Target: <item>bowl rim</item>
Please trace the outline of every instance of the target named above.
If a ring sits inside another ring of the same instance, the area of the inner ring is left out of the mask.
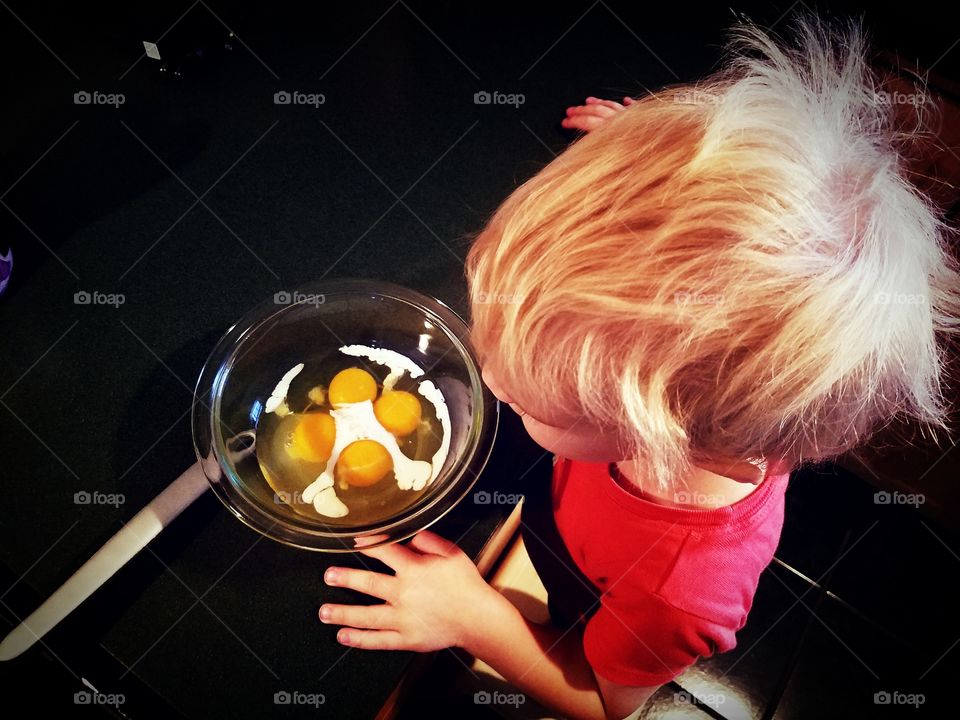
[[[437,522],[470,492],[488,462],[499,426],[499,402],[483,383],[478,358],[468,339],[469,327],[459,315],[441,300],[416,290],[385,281],[354,278],[313,281],[287,293],[291,299],[302,299],[279,305],[275,296],[257,304],[229,328],[215,345],[200,372],[195,386],[191,427],[195,451],[214,493],[236,518],[260,534],[288,546],[323,552],[356,552],[358,539],[386,535],[382,541],[364,544],[365,548],[402,541]],[[444,486],[426,501],[415,503],[383,522],[339,529],[306,519],[302,523],[270,512],[259,499],[243,490],[244,485],[231,462],[227,458],[226,440],[219,428],[222,389],[235,365],[249,348],[246,343],[268,323],[316,295],[369,295],[377,298],[398,301],[414,307],[443,332],[465,360],[474,400],[474,418],[466,451],[455,472],[443,480]],[[202,446],[213,455],[204,457]]]

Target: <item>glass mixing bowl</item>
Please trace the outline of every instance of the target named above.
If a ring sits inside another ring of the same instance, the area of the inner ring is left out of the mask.
[[[462,319],[442,302],[412,290],[380,281],[342,279],[320,282],[289,293],[279,293],[256,308],[229,329],[212,352],[197,381],[192,411],[192,432],[197,455],[214,492],[236,517],[263,535],[292,546],[310,550],[342,552],[403,540],[437,521],[469,492],[487,462],[496,434],[499,404],[482,382],[477,359],[467,339],[468,328]],[[450,416],[450,447],[437,477],[406,507],[372,522],[350,524],[349,515],[336,521],[307,517],[279,499],[257,460],[256,431],[265,406],[280,377],[299,362],[315,368],[343,356],[338,349],[351,344],[390,349],[412,359],[443,394]]]

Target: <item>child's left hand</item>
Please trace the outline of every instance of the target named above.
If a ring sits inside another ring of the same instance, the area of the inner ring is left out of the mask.
[[[329,567],[323,578],[327,584],[351,589],[385,600],[384,604],[367,606],[357,605],[323,604],[320,609],[321,622],[349,626],[340,630],[337,637],[342,644],[365,649],[431,651],[455,646],[462,647],[468,631],[478,626],[478,619],[488,605],[491,594],[499,597],[499,593],[485,582],[472,561],[456,544],[429,531],[420,531],[407,545],[391,544],[357,551],[381,561],[395,571],[396,575],[341,567]]]
[[[591,97],[587,97],[584,105],[567,107],[566,116],[561,121],[562,127],[587,132],[597,129],[604,124],[607,120],[635,102],[632,97],[623,97],[623,104],[614,101]]]

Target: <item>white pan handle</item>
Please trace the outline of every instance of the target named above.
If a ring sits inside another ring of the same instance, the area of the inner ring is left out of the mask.
[[[38,608],[6,636],[0,645],[0,660],[5,661],[16,657],[26,650],[77,607],[154,538],[167,525],[208,488],[209,483],[198,461],[189,468],[139,512],[88,560],[56,591]]]

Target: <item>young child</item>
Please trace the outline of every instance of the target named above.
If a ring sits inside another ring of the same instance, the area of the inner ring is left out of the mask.
[[[945,248],[946,231],[931,203],[904,179],[902,149],[912,135],[899,133],[867,62],[860,30],[833,31],[809,19],[799,22],[796,46],[782,46],[751,25],[738,29],[725,68],[699,85],[669,89],[619,106],[594,101],[569,112],[568,126],[592,130],[508,197],[476,240],[466,263],[473,311],[473,337],[490,390],[519,413],[531,438],[556,456],[552,486],[524,501],[524,543],[549,592],[553,625],[533,624],[487,584],[456,545],[426,530],[404,544],[362,551],[392,567],[394,575],[334,567],[325,580],[384,599],[375,606],[327,605],[320,612],[323,621],[348,626],[337,634],[342,643],[360,648],[433,650],[457,645],[483,660],[521,691],[568,718],[622,718],[636,711],[655,690],[703,657],[732,649],[748,615],[760,574],[772,558],[780,536],[788,474],[802,463],[832,458],[858,446],[897,415],[947,429],[941,386],[945,373],[944,338],[958,328],[960,272]]]

